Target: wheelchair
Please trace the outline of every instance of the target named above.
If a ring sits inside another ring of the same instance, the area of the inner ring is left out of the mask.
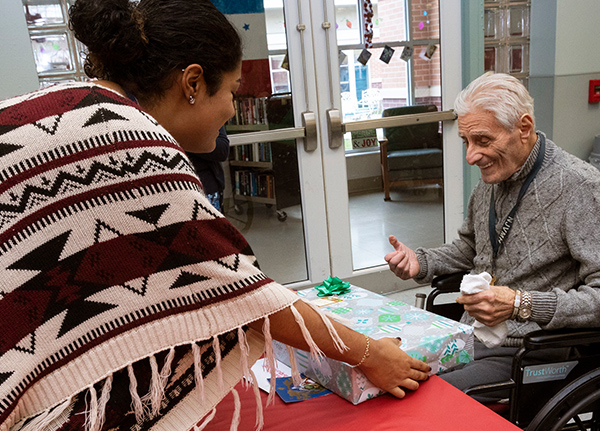
[[[476,386],[466,389],[465,394],[472,395],[501,390],[509,390],[508,406],[502,412],[495,406],[488,406],[525,431],[583,430],[600,431],[600,328],[587,328],[585,329],[565,329],[550,331],[541,330],[530,333],[524,339],[523,346],[516,352],[512,365],[512,375],[508,381]],[[427,297],[425,310],[459,321],[463,311],[462,305],[455,303],[435,303],[440,295],[459,291],[461,279],[465,273],[458,273],[436,277],[432,283],[432,290]],[[567,357],[562,362],[525,364],[524,360],[530,352],[559,347],[567,348]]]

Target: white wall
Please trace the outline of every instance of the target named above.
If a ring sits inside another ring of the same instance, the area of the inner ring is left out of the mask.
[[[535,100],[537,126],[561,147],[584,160],[588,158],[595,136],[600,134],[600,104],[588,104],[589,79],[600,79],[600,2],[596,0],[533,0],[531,22],[531,67],[530,90]]]
[[[0,41],[2,41],[2,58],[0,62],[0,100],[37,89],[39,86],[33,54],[30,42],[21,0],[1,0],[2,6],[0,16]]]
[[[575,155],[586,160],[590,153],[595,135],[600,135],[600,103],[588,104],[589,79],[600,79],[600,0],[557,0],[556,41],[556,66],[554,116],[554,125],[553,136],[555,141],[564,148]]]

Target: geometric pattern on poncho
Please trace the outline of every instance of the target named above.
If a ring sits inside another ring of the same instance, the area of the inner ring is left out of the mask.
[[[184,152],[169,134],[138,106],[111,91],[92,84],[70,83],[0,102],[0,274],[9,279],[0,288],[0,371],[0,424],[5,422],[25,392],[37,382],[92,348],[136,327],[180,313],[219,305],[273,283],[257,267],[256,261],[245,239],[203,196],[200,182]],[[264,306],[267,313],[277,311],[285,299],[279,298]],[[231,319],[245,319],[245,309]],[[211,323],[218,334],[222,322]]]

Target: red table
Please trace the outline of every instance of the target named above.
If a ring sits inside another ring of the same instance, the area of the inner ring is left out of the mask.
[[[276,395],[275,404],[264,409],[265,430],[277,430],[310,431],[316,430],[343,431],[399,430],[406,431],[474,431],[521,430],[492,411],[436,376],[433,376],[414,393],[409,393],[402,401],[387,394],[355,406],[335,394],[290,404],[286,404]],[[239,383],[236,388],[240,396],[242,409],[239,431],[254,431],[256,406],[253,392],[251,388],[246,391]],[[217,415],[204,430],[217,431],[229,430],[233,412],[233,395],[229,394],[217,407]],[[261,395],[264,405],[268,395],[261,390]]]

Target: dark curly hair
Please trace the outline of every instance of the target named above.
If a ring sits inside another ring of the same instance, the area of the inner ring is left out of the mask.
[[[242,57],[242,49],[240,36],[224,15],[208,0],[142,0],[138,3],[127,0],[78,0],[69,10],[69,25],[76,38],[87,47],[89,52],[85,64],[85,71],[89,77],[113,81],[130,91],[141,101],[150,102],[158,100],[172,84],[175,71],[183,69],[190,64],[196,63],[202,66],[209,95],[215,94],[221,85],[223,73],[232,72],[238,67]]]

